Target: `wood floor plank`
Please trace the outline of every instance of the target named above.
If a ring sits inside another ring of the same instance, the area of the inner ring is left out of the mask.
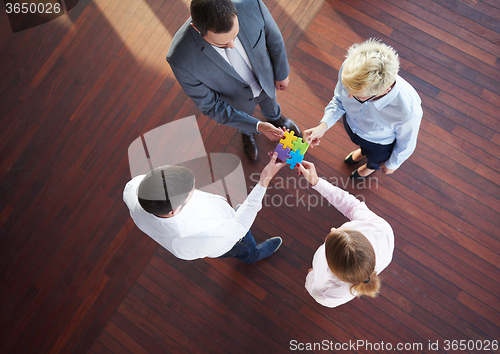
[[[186,282],[185,278],[176,277],[176,281],[179,287],[173,294],[177,299],[176,303],[179,301],[185,302],[188,298],[194,296],[200,299],[203,304],[208,305],[207,309],[213,308],[215,311],[219,312],[219,316],[210,315],[210,311],[195,311],[198,306],[188,311],[189,305],[185,303],[181,306],[177,305],[180,309],[186,307],[186,314],[190,313],[190,315],[195,317],[202,316],[202,320],[193,321],[192,324],[200,331],[211,336],[214,341],[223,347],[227,345],[230,348],[236,345],[230,341],[225,341],[222,336],[223,333],[227,336],[229,331],[234,334],[235,338],[243,338],[243,342],[248,342],[250,338],[253,347],[262,345],[256,339],[260,333],[260,329],[255,329],[249,333],[240,325],[249,328],[253,328],[252,324],[245,321],[242,323],[237,321],[234,326],[223,325],[227,318],[231,323],[233,316],[229,314],[228,304],[222,303],[218,300],[213,298],[205,289],[190,285],[190,281]],[[155,262],[164,268],[166,265],[159,258]],[[216,335],[214,329],[218,327],[224,332]],[[182,325],[183,328],[190,327],[187,323]],[[179,291],[183,296],[177,295]],[[160,279],[156,274],[156,279]],[[206,325],[211,322],[210,326]],[[161,296],[164,297],[163,293]]]
[[[434,37],[459,49],[463,52],[490,65],[494,64],[496,58],[495,56],[464,41],[452,34],[446,32],[427,22],[427,19],[424,20],[410,13],[403,11],[403,12],[388,2],[383,0],[377,0],[372,4],[381,10],[399,18],[407,23],[424,32]]]
[[[447,6],[443,6],[438,2],[423,0],[425,1],[412,1],[412,2],[440,15],[440,17],[445,18],[450,21],[462,27],[471,31],[492,42],[494,42],[496,37],[495,32],[489,25],[493,24],[493,22],[485,22],[474,20],[478,17],[469,18],[460,14],[456,10],[457,6],[452,7],[451,9]],[[447,1],[448,5],[452,2]],[[459,6],[461,4],[456,4]]]
[[[416,151],[392,176],[377,172],[366,181],[355,183],[348,177],[353,169],[342,161],[355,147],[339,121],[324,135],[320,145],[308,150],[306,159],[314,163],[321,177],[353,194],[390,223],[395,233],[395,250],[392,262],[382,274],[382,287],[378,298],[359,298],[332,310],[315,302],[303,286],[315,252],[331,228],[348,221],[291,169],[283,168],[268,189],[251,231],[258,243],[277,235],[284,239],[276,255],[249,267],[233,259],[178,260],[135,227],[122,200],[123,187],[130,179],[127,151],[130,144],[144,133],[175,120],[195,114],[207,154],[230,153],[241,159],[248,192],[254,187],[276,143],[257,135],[260,159],[252,164],[243,154],[241,134],[202,115],[177,82],[165,58],[175,32],[189,17],[189,1],[80,0],[68,14],[35,28],[13,33],[7,16],[0,18],[0,197],[0,329],[0,352],[179,353],[284,353],[308,342],[315,353],[327,346],[330,351],[339,352],[343,343],[416,343],[424,353],[433,340],[498,340],[499,327],[500,177],[500,126],[497,112],[500,105],[500,5],[493,0],[375,0],[264,0],[283,33],[291,71],[289,87],[276,94],[284,115],[294,120],[303,131],[318,124],[331,97],[348,47],[373,36],[396,48],[400,56],[402,77],[415,87],[421,98],[424,113]],[[254,117],[265,119],[257,107]],[[348,346],[346,352],[361,352]]]
[[[177,352],[191,350],[203,351],[203,346],[195,342],[193,342],[174,326],[170,325],[167,327],[160,314],[150,308],[140,300],[135,297],[128,296],[122,305],[125,309],[121,311],[129,318],[131,322],[138,326],[161,346],[169,347]],[[169,341],[165,340],[165,335],[171,338]],[[181,345],[177,344],[175,341],[181,342]],[[146,315],[140,316],[139,314],[143,313]],[[130,306],[123,305],[125,304],[130,304]]]
[[[125,347],[126,343],[123,343],[123,345],[118,341],[106,332],[104,331],[100,334],[98,342],[101,343],[106,348],[113,353],[118,353],[116,352],[125,353],[132,353],[129,349]]]
[[[124,326],[120,323],[117,325],[111,321],[108,325],[107,331],[112,338],[117,342],[121,344],[128,349],[133,353],[150,353],[142,345],[132,338],[125,331],[120,328],[120,326]]]
[[[396,3],[391,0],[388,1],[399,8],[426,20],[429,23],[477,47],[484,50],[493,55],[498,57],[500,53],[500,48],[489,40],[484,39],[484,35],[481,30],[481,35],[477,35],[466,28],[456,25],[451,21],[446,20],[445,14],[441,11],[434,12],[424,6],[415,4],[409,1],[401,1]],[[453,19],[457,20],[461,17],[455,15]]]
[[[498,8],[498,3],[495,7],[495,4],[486,2],[482,3],[472,4],[466,1],[461,0],[459,6],[456,7],[460,9],[465,8],[463,12],[472,17],[476,18],[480,21],[487,18],[491,19],[495,18],[497,21],[500,20],[500,14]],[[486,15],[478,18],[478,14],[482,14]]]
[[[444,308],[439,310],[445,313],[446,317],[438,316],[441,318],[449,318],[448,322],[459,330],[465,335],[472,337],[479,335],[480,331],[477,328],[495,328],[490,323],[481,318],[464,306],[455,304],[452,298],[448,297],[449,295],[442,292],[433,292],[430,297],[434,302],[439,304]],[[432,286],[432,278],[428,276],[429,273],[416,277],[408,273],[407,267],[415,266],[411,259],[401,252],[397,257],[400,262],[396,262],[395,266],[390,269],[394,273],[410,286],[415,287],[421,298],[426,298],[423,294],[428,293],[427,289]],[[467,326],[459,326],[459,322],[464,318],[468,318]],[[430,306],[437,306],[431,303]]]

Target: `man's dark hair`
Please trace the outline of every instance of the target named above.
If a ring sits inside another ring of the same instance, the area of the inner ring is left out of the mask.
[[[185,167],[177,166],[164,166],[155,169],[147,175],[141,182],[138,189],[138,199],[141,206],[146,212],[159,216],[165,215],[174,210],[185,202],[189,194],[194,189],[194,176],[191,170]]]
[[[203,37],[210,31],[216,33],[227,33],[233,28],[234,18],[238,13],[234,4],[231,0],[192,0],[190,7],[191,16],[193,25],[195,26]]]

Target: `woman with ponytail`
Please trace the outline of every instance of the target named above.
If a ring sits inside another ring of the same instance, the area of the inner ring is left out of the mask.
[[[326,237],[325,243],[319,247],[313,258],[312,267],[307,275],[305,287],[314,299],[319,303],[328,307],[336,307],[362,295],[377,297],[381,283],[378,274],[388,266],[392,258],[394,246],[394,235],[391,226],[384,220],[368,209],[365,203],[360,201],[350,194],[318,177],[314,165],[304,160],[298,167],[299,171],[317,191],[350,220],[338,228],[332,228]]]

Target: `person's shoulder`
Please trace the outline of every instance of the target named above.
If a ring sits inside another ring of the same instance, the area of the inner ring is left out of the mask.
[[[123,198],[125,202],[129,207],[135,203],[136,202],[138,202],[137,193],[139,186],[143,179],[144,179],[145,175],[139,175],[137,176],[132,178],[126,185],[123,192]]]
[[[241,7],[253,7],[258,6],[259,0],[233,0],[233,2],[237,9],[238,9]]]
[[[199,203],[202,200],[224,200],[226,203],[226,199],[222,196],[221,195],[203,191],[195,188],[192,200],[193,201],[194,199],[195,203]]]
[[[396,82],[399,87],[398,90],[398,105],[401,111],[400,113],[402,121],[407,121],[411,119],[415,119],[420,117],[422,112],[421,103],[421,99],[418,93],[413,86],[409,83],[402,77],[398,76]]]
[[[128,183],[127,183],[124,189],[124,193],[136,192],[140,184],[145,177],[145,174],[144,174],[133,177]]]
[[[181,27],[176,33],[173,38],[167,56],[168,61],[174,60],[179,60],[186,56],[186,53],[190,50],[195,46],[194,39],[193,41],[191,30],[193,30],[191,26],[191,18],[189,18]]]
[[[232,0],[235,5],[239,15],[240,15],[248,11],[256,11],[256,10],[260,11],[260,8],[261,4],[259,0]]]
[[[399,85],[399,90],[400,94],[408,100],[410,99],[420,101],[420,98],[415,88],[408,82],[402,77],[398,75],[396,80],[396,84]]]

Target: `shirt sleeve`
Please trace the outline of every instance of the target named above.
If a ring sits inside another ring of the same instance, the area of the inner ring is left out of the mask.
[[[319,192],[332,205],[337,209],[345,216],[351,220],[364,220],[376,218],[381,218],[367,208],[365,203],[360,201],[352,195],[338,187],[334,186],[325,180],[320,178],[318,183],[312,188]]]
[[[219,220],[206,225],[197,223],[196,228],[199,233],[195,233],[195,237],[190,237],[179,239],[172,245],[175,255],[179,258],[189,260],[196,259],[207,256],[210,257],[217,257],[229,251],[235,243],[245,236],[252,225],[258,212],[262,207],[262,200],[266,192],[266,188],[258,184],[253,189],[245,200],[238,209],[232,218],[224,219]],[[216,203],[221,203],[231,209],[231,207],[224,198],[218,195],[211,195],[210,198],[216,198],[211,201],[212,205]],[[207,241],[207,245],[200,249],[198,236]],[[190,244],[197,241],[198,245]]]
[[[221,99],[219,94],[197,79],[192,75],[175,63],[173,60],[167,59],[176,78],[186,94],[191,98],[197,107],[201,110],[203,114],[214,120],[218,123],[223,125],[227,125],[245,132],[257,133],[257,127],[258,119],[240,110],[238,110]]]
[[[144,179],[145,175],[140,175],[133,178],[126,185],[123,192],[123,199],[129,210],[131,212],[134,207],[138,202],[138,200],[136,192],[139,186],[141,181]]]
[[[420,107],[418,107],[417,112],[407,121],[399,125],[396,129],[396,142],[392,153],[389,159],[385,162],[385,166],[389,169],[398,169],[404,161],[409,158],[416,148],[418,134],[422,116],[422,111]]]
[[[251,227],[258,213],[262,207],[262,201],[267,189],[258,183],[250,193],[244,202],[240,205],[233,218],[223,221],[218,225],[212,228],[211,233],[219,236],[222,232],[223,236],[233,240],[236,242],[245,236],[245,235]]]
[[[265,28],[266,44],[272,64],[274,73],[274,81],[281,81],[287,78],[290,70],[284,41],[280,30],[266,5],[260,0],[258,0],[258,4],[265,23]]]
[[[236,212],[234,220],[236,224],[240,229],[240,233],[241,235],[238,240],[242,238],[248,231],[252,225],[257,215],[258,211],[260,211],[262,207],[262,201],[264,196],[267,189],[258,183],[253,189],[246,199],[244,203],[240,206]]]
[[[324,115],[321,121],[326,123],[329,129],[345,114],[345,110],[342,103],[341,96],[342,98],[342,93],[345,89],[342,83],[341,78],[342,66],[340,70],[339,69],[338,80],[334,91],[334,95],[332,99],[326,107],[324,111]]]

